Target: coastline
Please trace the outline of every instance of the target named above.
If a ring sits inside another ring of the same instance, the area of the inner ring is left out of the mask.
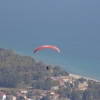
[[[100,80],[96,80],[98,79],[88,77],[75,74],[69,72],[69,76],[74,78],[77,79],[81,78],[82,77],[88,80],[92,80],[98,82],[100,82]],[[16,54],[20,54],[22,56],[26,56],[24,55],[29,56],[35,59],[37,63],[39,61],[41,60],[37,58],[39,58],[36,54],[35,56],[27,53],[20,52],[20,50],[15,50],[14,48],[14,50]],[[48,64],[48,60],[47,62],[40,57],[44,63],[47,64]],[[56,66],[57,64],[53,64],[51,65]],[[3,48],[8,49],[10,48],[5,48],[5,47]],[[13,49],[12,48],[12,50],[13,50]],[[44,62],[44,61],[45,61],[46,62]],[[60,65],[60,66],[61,66],[62,65]],[[61,68],[62,70],[62,67]],[[59,64],[58,64],[58,65],[59,65]]]
[[[74,78],[77,79],[82,78],[80,77],[87,79],[88,80],[92,80],[98,82],[100,82],[100,81],[95,79],[83,76],[70,73],[69,72],[69,76]]]

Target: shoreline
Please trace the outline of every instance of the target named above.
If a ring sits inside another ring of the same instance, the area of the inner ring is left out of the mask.
[[[77,79],[82,78],[80,77],[87,79],[88,80],[92,80],[98,82],[100,82],[100,81],[95,79],[83,76],[70,73],[69,72],[69,76],[74,78]]]
[[[38,56],[30,55],[32,54],[27,53],[23,52],[25,53],[19,51],[19,50],[7,48],[3,47],[5,49],[10,50],[14,50],[15,52],[15,54],[20,54],[22,56],[26,56],[24,55],[29,56],[35,59],[36,62],[40,61],[40,59],[38,59]],[[76,79],[77,79],[82,77],[88,80],[92,80],[98,82],[100,82],[100,80],[98,80],[94,78],[90,78],[85,76],[80,76],[82,75],[75,74],[68,72],[70,74],[68,75]],[[42,59],[43,63],[48,64],[49,64],[48,61],[45,61],[43,60],[44,58],[43,59],[40,57]],[[62,69],[64,68],[60,66],[64,66],[62,65],[57,64],[62,68],[60,69]],[[58,65],[56,64],[51,64],[54,66]]]

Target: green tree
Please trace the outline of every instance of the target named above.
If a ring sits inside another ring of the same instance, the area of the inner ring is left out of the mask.
[[[46,96],[45,96],[40,100],[48,100],[50,99]]]
[[[82,95],[81,91],[73,91],[71,94],[71,100],[82,100]]]

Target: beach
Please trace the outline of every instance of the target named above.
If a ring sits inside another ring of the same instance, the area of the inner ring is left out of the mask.
[[[88,80],[92,80],[98,82],[100,82],[100,81],[92,78],[82,76],[70,73],[69,72],[69,76],[75,78],[75,79],[84,78]]]

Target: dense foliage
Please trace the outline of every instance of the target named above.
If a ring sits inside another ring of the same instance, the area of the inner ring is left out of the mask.
[[[47,64],[46,66],[42,61],[36,62],[35,59],[29,56],[21,56],[18,54],[14,54],[16,53],[12,50],[8,50],[1,48],[0,49],[0,86],[3,87],[15,87],[27,85],[31,85],[34,87],[32,88],[45,89],[50,89],[51,87],[52,86],[56,84],[58,85],[58,82],[55,82],[48,80],[45,81],[45,78],[49,76],[49,77],[51,76],[64,75],[68,75],[68,73],[64,71],[61,70],[59,66],[52,67],[50,64],[49,68],[50,67],[48,71],[46,68]],[[53,72],[50,71],[53,70]],[[48,84],[50,85],[47,85]]]

